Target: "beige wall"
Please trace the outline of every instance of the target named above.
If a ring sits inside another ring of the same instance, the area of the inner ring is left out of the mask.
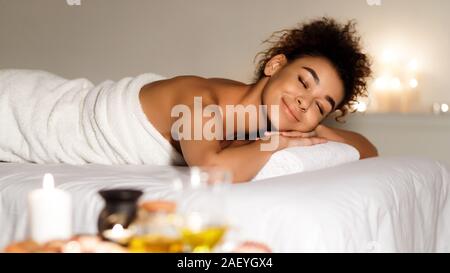
[[[81,0],[81,6],[68,6],[65,0],[0,0],[0,68],[25,68],[44,69],[69,78],[86,77],[97,83],[104,80],[137,75],[144,72],[155,72],[168,76],[192,74],[210,77],[224,77],[248,82],[251,78],[254,68],[253,58],[257,52],[263,49],[260,43],[274,31],[291,26],[306,19],[326,15],[342,19],[357,19],[368,51],[375,55],[379,54],[386,46],[393,45],[419,59],[421,64],[421,78],[420,89],[425,106],[434,101],[450,101],[450,83],[448,75],[450,68],[450,17],[447,13],[450,8],[450,0],[383,0],[380,7],[369,7],[365,0],[168,0]],[[388,154],[401,154],[417,145],[416,140],[403,139],[401,135],[412,130],[418,132],[417,139],[432,137],[428,135],[420,135],[422,125],[428,123],[426,119],[416,119],[408,130],[382,123],[372,126],[353,127],[375,139],[382,151]],[[425,152],[441,159],[446,150],[450,155],[450,148],[443,134],[439,134],[438,150]],[[382,131],[389,127],[395,144],[384,144]],[[435,126],[438,135],[442,130],[440,126],[448,123],[448,118]],[[422,148],[417,153],[424,153]]]
[[[258,51],[262,50],[261,41],[268,37],[273,31],[292,26],[305,19],[325,15],[343,19],[354,18],[358,20],[368,51],[376,55],[385,47],[393,44],[421,60],[422,80],[420,87],[427,105],[433,101],[450,101],[450,83],[447,75],[450,70],[450,16],[446,15],[450,7],[450,0],[382,0],[382,6],[369,6],[365,0],[150,0],[81,0],[81,6],[68,6],[65,0],[0,0],[0,68],[37,68],[49,70],[67,77],[87,77],[96,82],[151,71],[170,76],[184,74],[192,74],[215,77],[226,77],[249,82],[254,69],[253,58]]]

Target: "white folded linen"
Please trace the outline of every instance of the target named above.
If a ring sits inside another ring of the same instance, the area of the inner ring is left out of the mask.
[[[258,180],[307,171],[311,171],[331,167],[350,162],[359,160],[360,155],[357,149],[347,144],[330,141],[323,144],[301,147],[293,147],[279,151],[273,154],[270,159],[255,177],[253,180]]]
[[[410,157],[382,158],[378,157],[354,162],[318,171],[306,172],[247,183],[233,184],[225,194],[227,201],[224,206],[226,210],[224,218],[229,222],[229,235],[232,243],[234,239],[257,241],[267,244],[275,252],[450,252],[450,167],[430,159]],[[127,188],[144,190],[141,200],[172,200],[179,195],[171,182],[175,179],[189,179],[189,169],[185,167],[128,165],[113,166],[89,164],[75,166],[66,164],[29,164],[5,163],[0,165],[0,251],[11,242],[25,240],[29,234],[29,217],[27,203],[28,194],[33,190],[42,187],[42,175],[48,172],[54,174],[56,187],[71,194],[73,202],[73,233],[78,234],[97,234],[97,218],[105,204],[97,191],[104,189]],[[210,198],[209,193],[200,191],[196,201],[201,202]]]
[[[87,163],[110,164],[126,164],[179,165],[184,164],[183,158],[146,118],[139,101],[139,92],[144,85],[154,81],[163,79],[163,77],[152,73],[143,74],[136,77],[128,77],[116,82],[108,80],[95,87],[87,78],[68,80],[48,72],[39,70],[8,69],[0,71],[0,161],[14,162],[59,163],[82,164]]]

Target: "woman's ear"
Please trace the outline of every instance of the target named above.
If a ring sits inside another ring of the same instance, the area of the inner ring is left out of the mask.
[[[267,76],[272,76],[287,63],[287,59],[285,55],[283,54],[278,54],[273,57],[267,62],[265,66],[264,73]]]

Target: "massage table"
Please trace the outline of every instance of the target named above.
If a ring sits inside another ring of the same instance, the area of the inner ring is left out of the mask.
[[[303,172],[245,183],[231,185],[226,194],[225,213],[236,239],[256,241],[266,244],[275,252],[450,252],[450,168],[441,162],[425,158],[403,157],[382,157],[357,161],[319,170]],[[97,192],[102,189],[125,188],[141,189],[143,193],[142,200],[174,198],[173,180],[188,178],[188,167],[130,165],[117,165],[113,166],[93,164],[81,165],[54,164],[44,165],[21,163],[0,163],[0,250],[12,242],[26,239],[29,233],[27,198],[30,191],[41,187],[44,173],[53,173],[57,187],[70,193],[73,201],[73,231],[77,234],[96,234],[98,214],[105,204]]]

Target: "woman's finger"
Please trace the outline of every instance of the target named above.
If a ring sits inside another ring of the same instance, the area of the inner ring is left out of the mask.
[[[265,136],[279,135],[281,133],[277,131],[267,131],[265,132],[264,133]]]
[[[313,137],[317,136],[317,133],[315,131],[303,133],[304,132],[294,131],[283,131],[285,132],[281,132],[280,134],[287,137],[305,137],[303,138]]]
[[[312,144],[310,145],[313,145],[327,143],[328,141],[327,139],[319,137],[310,137],[312,138],[308,138],[311,142]]]
[[[319,144],[323,144],[327,142],[327,139],[322,138],[318,137],[311,137],[309,138],[293,138],[289,141],[289,145],[290,147],[297,146],[310,146]]]

